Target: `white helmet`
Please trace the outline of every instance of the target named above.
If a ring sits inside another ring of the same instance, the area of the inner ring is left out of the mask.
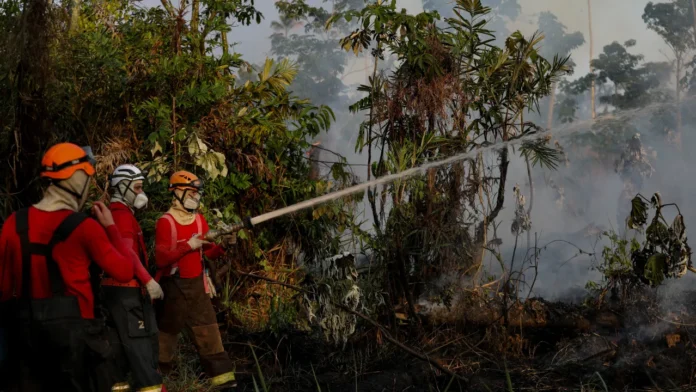
[[[141,180],[145,180],[145,176],[141,170],[135,166],[130,164],[125,164],[117,167],[114,171],[110,177],[110,183],[111,187],[115,187],[119,182],[126,180],[132,181]]]
[[[120,201],[126,203],[130,208],[140,209],[146,206],[148,202],[148,199],[144,192],[137,193],[133,190],[132,185],[135,181],[143,181],[146,179],[144,174],[140,169],[133,165],[129,164],[125,164],[117,167],[109,178],[111,187],[113,191],[113,196],[112,200]]]

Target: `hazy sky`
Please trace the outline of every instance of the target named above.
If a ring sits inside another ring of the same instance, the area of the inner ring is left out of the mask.
[[[604,46],[614,41],[624,42],[629,39],[637,39],[637,44],[633,51],[643,53],[648,61],[661,61],[665,59],[660,50],[668,53],[660,37],[646,28],[641,16],[648,0],[593,0],[593,32],[595,44],[595,58]],[[570,31],[580,31],[588,38],[587,0],[520,0],[523,14],[510,28],[519,29],[527,35],[535,31],[538,13],[551,10]],[[270,55],[270,42],[269,37],[272,32],[269,26],[272,21],[279,19],[272,0],[259,0],[256,5],[266,16],[261,25],[243,26],[232,30],[230,41],[239,43],[235,49],[243,54],[247,60],[257,63]],[[574,60],[578,65],[576,76],[588,73],[589,45],[587,43],[573,53]],[[422,0],[398,0],[397,4],[413,13],[422,11]],[[321,0],[312,0],[308,3],[319,4]]]
[[[637,46],[631,51],[644,54],[647,61],[665,61],[665,56],[659,52],[670,53],[659,36],[647,28],[642,19],[643,11],[649,0],[592,0],[593,33],[594,43],[594,57],[596,58],[604,46],[614,41],[622,43],[630,39],[637,39]],[[523,15],[519,18],[527,23],[516,23],[514,27],[518,27],[526,34],[532,33],[536,28],[536,21],[540,12],[550,11],[556,15],[562,23],[566,25],[570,32],[579,31],[585,35],[586,43],[571,54],[578,65],[576,76],[589,72],[589,41],[587,5],[587,0],[521,0]]]
[[[665,56],[660,52],[670,53],[659,36],[646,28],[641,16],[645,7],[649,0],[592,0],[593,30],[595,46],[595,57],[602,51],[602,47],[614,41],[622,43],[629,39],[637,39],[637,44],[632,52],[644,54],[647,61],[665,61]],[[580,31],[585,35],[586,43],[571,54],[578,66],[576,75],[583,75],[589,71],[588,61],[589,57],[587,0],[519,0],[522,7],[522,14],[517,21],[509,26],[511,30],[519,29],[527,35],[535,32],[539,13],[545,11],[552,11],[571,32]],[[256,6],[264,15],[261,25],[241,26],[234,29],[230,35],[230,42],[237,42],[236,50],[244,55],[246,60],[255,63],[262,62],[270,53],[270,23],[279,18],[273,0],[256,0]],[[406,8],[410,13],[422,12],[422,0],[397,0],[398,6]],[[143,0],[142,4],[148,6],[159,6],[159,0]],[[321,4],[323,0],[309,0],[308,3],[315,5]],[[440,0],[444,2],[452,2],[452,0]],[[665,0],[657,0],[653,2],[662,2]]]

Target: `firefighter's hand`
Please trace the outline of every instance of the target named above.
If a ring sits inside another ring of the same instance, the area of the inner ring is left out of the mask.
[[[154,280],[156,279],[152,279],[146,284],[146,288],[149,294],[151,299],[160,299],[164,298],[164,294],[162,289],[160,285]]]
[[[196,250],[201,248],[204,245],[209,243],[209,242],[201,238],[199,234],[195,234],[188,242],[188,243],[192,250]]]
[[[92,213],[103,227],[108,227],[115,224],[111,211],[101,202],[98,201],[94,203],[92,209]]]

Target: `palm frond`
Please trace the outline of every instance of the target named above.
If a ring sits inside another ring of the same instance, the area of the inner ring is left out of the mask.
[[[549,146],[546,138],[523,142],[519,148],[521,154],[527,159],[531,161],[534,166],[538,165],[541,167],[546,167],[555,170],[561,161],[561,152],[555,148]]]

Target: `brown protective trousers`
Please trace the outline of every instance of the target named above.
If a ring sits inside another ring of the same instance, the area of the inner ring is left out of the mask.
[[[159,337],[159,360],[160,370],[165,373],[170,372],[175,358],[179,333],[185,328],[192,338],[197,349],[203,369],[210,378],[234,372],[234,365],[223,347],[215,313],[210,298],[205,292],[202,276],[188,279],[172,276],[162,278],[160,284],[164,293],[164,299],[159,302],[157,312],[157,321],[160,332]]]

